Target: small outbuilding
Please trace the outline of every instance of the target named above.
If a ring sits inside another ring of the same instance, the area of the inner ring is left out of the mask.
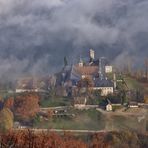
[[[111,103],[110,103],[106,105],[106,111],[112,111],[112,107]]]
[[[139,107],[137,102],[133,101],[132,100],[129,104],[129,107],[132,108],[138,108]]]

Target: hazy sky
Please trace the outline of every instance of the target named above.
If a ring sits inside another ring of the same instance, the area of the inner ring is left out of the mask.
[[[129,59],[130,56],[135,63],[136,64],[142,62],[144,58],[148,57],[148,0],[0,0],[0,78],[5,77],[13,77],[23,74],[21,73],[41,74],[54,71],[61,66],[65,55],[73,62],[75,62],[75,58],[87,53],[90,47],[96,51],[96,57],[105,56],[117,63],[122,65],[126,61],[125,58]]]

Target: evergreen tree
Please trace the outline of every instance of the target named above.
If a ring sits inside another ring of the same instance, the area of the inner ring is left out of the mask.
[[[67,66],[68,64],[68,62],[66,56],[64,58],[64,66]]]

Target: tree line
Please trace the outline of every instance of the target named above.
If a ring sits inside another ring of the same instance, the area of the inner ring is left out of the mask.
[[[9,132],[4,134],[0,134],[0,147],[3,148],[11,148],[9,147],[16,148],[120,148],[118,147],[125,148],[146,148],[148,145],[148,140],[147,142],[148,135],[144,134],[140,134],[133,132],[129,131],[111,132],[106,133],[106,132],[90,134],[89,135],[85,135],[85,139],[83,136],[75,136],[71,133],[64,132],[64,134],[63,135],[55,133],[56,132],[44,133],[44,132],[36,134],[30,130],[26,130],[24,131],[17,131],[19,132],[11,131]]]
[[[14,118],[22,122],[30,122],[36,115],[39,110],[39,96],[37,94],[33,93],[24,93],[16,96],[10,97],[6,99],[5,100],[1,98],[0,101],[0,131],[6,131],[12,128],[13,126]]]

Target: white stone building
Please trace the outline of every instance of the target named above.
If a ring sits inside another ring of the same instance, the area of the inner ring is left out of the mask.
[[[105,68],[105,73],[112,73],[113,69],[112,66],[108,65],[106,65]]]

